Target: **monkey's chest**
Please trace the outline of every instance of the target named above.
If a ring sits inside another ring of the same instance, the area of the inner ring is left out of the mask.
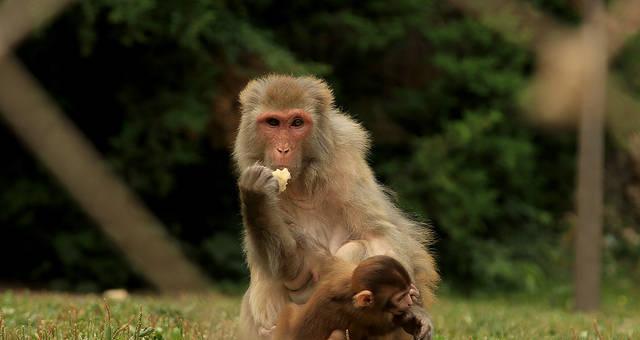
[[[306,211],[297,211],[292,220],[290,227],[295,229],[295,232],[303,238],[312,241],[311,243],[327,248],[333,254],[345,243],[349,236],[345,222],[340,218],[341,214],[337,211],[334,212],[328,211],[321,212],[316,210],[308,210]],[[316,288],[316,283],[312,274],[310,275],[307,282],[300,288],[295,290],[288,290],[288,294],[291,301],[297,304],[305,304]],[[311,268],[312,271],[317,268]]]
[[[296,233],[301,234],[303,238],[311,240],[316,244],[326,247],[333,255],[348,240],[349,236],[347,224],[340,210],[329,207],[323,207],[319,208],[309,209],[304,210],[300,209],[295,211],[291,215],[291,227],[295,229]]]

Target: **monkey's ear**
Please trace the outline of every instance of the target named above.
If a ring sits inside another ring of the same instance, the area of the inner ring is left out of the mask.
[[[353,297],[353,302],[355,307],[360,308],[371,306],[374,302],[374,297],[372,292],[368,290],[362,290]]]
[[[253,108],[259,104],[261,94],[259,90],[263,87],[265,82],[266,82],[264,78],[257,79],[251,80],[241,92],[239,95],[239,100],[240,104],[243,109],[248,109]]]
[[[322,80],[317,80],[317,91],[315,92],[316,100],[318,101],[320,112],[327,110],[332,108],[334,104],[334,98],[333,93],[327,83]]]
[[[303,77],[297,79],[305,86],[307,92],[311,95],[315,102],[317,112],[323,113],[333,108],[334,102],[334,98],[333,93],[331,89],[325,81],[311,76]]]

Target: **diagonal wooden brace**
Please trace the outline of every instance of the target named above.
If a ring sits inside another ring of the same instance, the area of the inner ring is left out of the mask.
[[[9,55],[0,59],[0,110],[7,123],[68,191],[84,210],[95,220],[105,233],[122,251],[133,266],[152,284],[164,292],[207,289],[210,285],[206,277],[187,260],[159,222],[144,206],[138,198],[116,177],[91,144],[62,112],[18,61]]]

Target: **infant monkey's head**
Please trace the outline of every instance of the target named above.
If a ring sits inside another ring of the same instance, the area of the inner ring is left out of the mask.
[[[368,258],[361,262],[355,269],[352,276],[351,285],[353,294],[353,303],[355,307],[364,310],[383,312],[387,312],[395,315],[400,315],[409,310],[413,303],[410,291],[412,287],[411,279],[405,268],[396,260],[388,256],[380,255]]]

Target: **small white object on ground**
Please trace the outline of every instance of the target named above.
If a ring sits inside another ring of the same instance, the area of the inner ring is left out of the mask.
[[[124,299],[128,298],[128,294],[127,290],[123,289],[110,289],[103,292],[103,297],[110,300],[119,301],[126,300]]]

